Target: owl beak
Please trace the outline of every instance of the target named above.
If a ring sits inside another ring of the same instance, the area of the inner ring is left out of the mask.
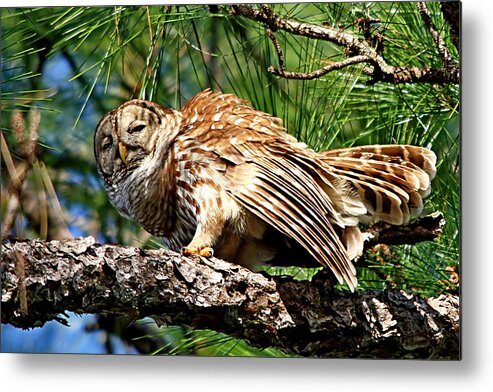
[[[126,163],[127,152],[127,148],[126,147],[122,142],[118,142],[118,147],[120,156],[123,162]]]

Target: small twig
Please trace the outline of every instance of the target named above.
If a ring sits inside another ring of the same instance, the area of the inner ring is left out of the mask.
[[[281,47],[275,35],[271,29],[267,28],[266,32],[268,36],[271,40],[276,50],[277,55],[279,64],[279,69],[283,70],[284,71],[285,70],[285,66],[284,55]]]
[[[350,57],[344,60],[337,62],[332,63],[322,68],[308,73],[287,71],[282,68],[269,67],[268,71],[273,74],[279,76],[289,79],[295,79],[310,80],[322,77],[328,73],[335,70],[341,69],[347,66],[368,61],[368,57],[363,55],[357,55],[359,56]]]
[[[444,66],[449,67],[452,63],[452,58],[446,46],[445,42],[441,36],[438,32],[433,22],[430,14],[424,2],[418,2],[417,6],[421,16],[433,39],[437,47]]]
[[[272,30],[268,29],[266,31],[274,46],[278,57],[279,67],[274,67],[272,66],[267,69],[269,73],[289,79],[310,80],[318,78],[334,70],[343,68],[349,65],[365,62],[369,60],[367,56],[362,56],[362,55],[351,57],[341,61],[332,63],[320,69],[308,73],[287,71],[285,67],[284,55],[280,44]]]

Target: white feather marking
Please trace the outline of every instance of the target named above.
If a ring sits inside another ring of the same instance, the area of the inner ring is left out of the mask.
[[[273,197],[269,197],[268,199],[270,204],[271,202],[272,206],[278,206],[280,203],[279,199],[277,199]],[[271,209],[270,207],[269,209]]]
[[[237,142],[238,141],[236,137],[232,137],[230,140],[230,144],[235,145]]]
[[[213,118],[213,121],[220,121],[221,117],[222,117],[222,113],[219,112],[215,114]]]
[[[246,188],[250,191],[254,192],[257,191],[257,185],[254,181],[249,184],[248,184]]]
[[[293,173],[294,177],[301,177],[302,175],[301,171],[297,168],[296,167],[292,167],[291,166],[290,171]]]

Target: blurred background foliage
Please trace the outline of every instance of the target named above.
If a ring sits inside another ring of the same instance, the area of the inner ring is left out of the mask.
[[[31,166],[23,186],[19,207],[10,234],[17,237],[52,239],[91,235],[101,242],[143,247],[160,247],[161,241],[120,216],[110,204],[95,169],[92,142],[95,126],[104,113],[133,98],[145,98],[176,109],[201,90],[209,88],[235,94],[249,101],[257,108],[282,118],[288,131],[316,150],[366,144],[406,143],[431,147],[438,156],[438,170],[431,195],[425,205],[426,212],[443,211],[446,221],[441,238],[414,246],[383,247],[367,254],[358,271],[361,288],[397,287],[429,296],[458,291],[460,216],[460,186],[459,157],[460,142],[459,85],[368,83],[360,65],[352,66],[311,81],[282,79],[268,74],[267,67],[277,64],[276,53],[262,25],[228,13],[229,6],[190,5],[184,6],[1,8],[1,47],[2,221],[6,215],[12,181],[8,163],[18,164],[23,158],[11,121],[14,111],[22,111],[28,128],[30,108],[39,108],[40,114],[38,160]],[[2,324],[2,351],[105,352],[170,354],[283,356],[278,350],[255,350],[246,343],[212,331],[197,331],[182,327],[157,328],[150,319],[129,324],[127,320],[70,316],[70,329],[53,323],[26,333]],[[439,53],[414,4],[410,2],[368,2],[361,3],[276,4],[270,6],[280,15],[310,23],[330,26],[364,38],[354,21],[360,17],[380,19],[371,25],[371,33],[383,34],[383,54],[389,65],[441,67]],[[308,72],[344,58],[344,49],[333,44],[292,35],[279,31],[275,34],[284,49],[287,70]],[[427,6],[437,28],[457,63],[460,55],[451,42],[449,27],[442,15],[439,3],[429,2]],[[292,274],[301,279],[310,279],[313,270],[271,268],[270,273]],[[69,334],[76,337],[77,344],[70,344]]]

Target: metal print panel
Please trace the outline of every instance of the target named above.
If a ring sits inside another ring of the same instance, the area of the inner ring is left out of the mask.
[[[1,8],[2,156],[1,352],[169,355],[460,360],[460,163],[460,2],[446,2],[392,2],[272,4],[18,8]]]

